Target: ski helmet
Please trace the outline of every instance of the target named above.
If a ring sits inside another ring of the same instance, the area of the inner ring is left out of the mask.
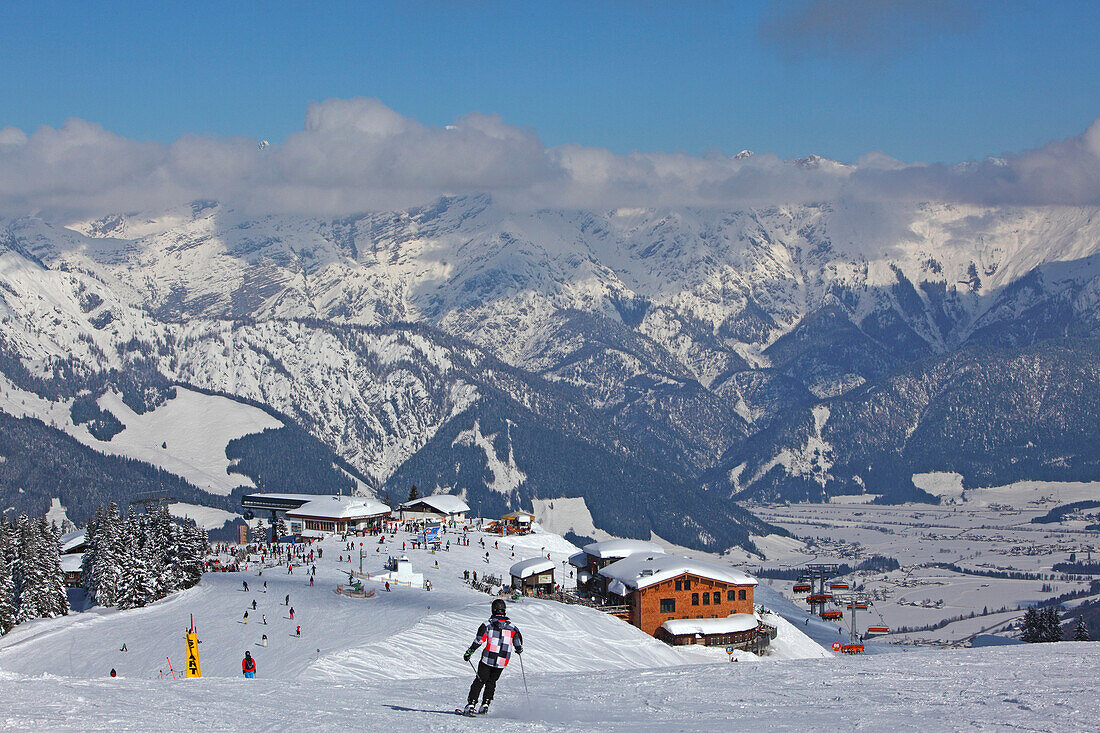
[[[495,599],[491,605],[491,611],[493,616],[504,616],[506,613],[506,602],[502,599]]]

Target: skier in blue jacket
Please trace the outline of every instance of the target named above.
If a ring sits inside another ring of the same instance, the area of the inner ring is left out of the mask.
[[[470,688],[467,705],[463,711],[465,715],[483,714],[487,712],[493,699],[498,678],[510,661],[513,650],[518,654],[522,654],[523,644],[522,634],[506,615],[506,602],[501,599],[495,599],[491,607],[491,617],[479,627],[474,641],[464,654],[464,659],[468,661],[481,644],[485,644],[476,672],[476,676]],[[481,709],[476,709],[478,697],[484,688]]]

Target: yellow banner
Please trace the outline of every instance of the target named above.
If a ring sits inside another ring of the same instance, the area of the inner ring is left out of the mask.
[[[187,644],[187,651],[186,674],[186,678],[196,678],[201,677],[201,668],[200,664],[197,634],[189,632],[186,634]]]

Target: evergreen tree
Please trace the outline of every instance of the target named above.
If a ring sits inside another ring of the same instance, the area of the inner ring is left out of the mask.
[[[1039,641],[1046,643],[1061,641],[1061,631],[1059,618],[1057,609],[1053,607],[1046,607],[1040,612],[1039,621],[1039,633],[1040,637]]]
[[[96,551],[94,560],[92,585],[95,589],[94,598],[99,605],[105,607],[116,606],[122,577],[121,561],[123,528],[122,521],[115,504],[111,502],[103,514],[101,522],[96,533]]]
[[[1090,641],[1088,629],[1082,616],[1078,620],[1078,622],[1075,628],[1073,640],[1076,641]]]
[[[1041,623],[1039,611],[1036,608],[1032,607],[1027,609],[1020,625],[1021,635],[1021,641],[1028,643],[1036,643],[1041,641]]]
[[[409,492],[407,501],[412,501],[421,498],[421,495],[416,485],[413,484]]]
[[[14,531],[5,516],[0,516],[0,635],[5,634],[15,626],[17,619],[17,610],[13,572],[15,548],[14,541]]]
[[[283,517],[281,516],[276,519],[275,527],[276,537],[279,538],[285,537],[288,533],[287,527]]]
[[[42,561],[44,584],[43,593],[42,616],[47,618],[68,615],[69,607],[64,574],[60,559],[60,529],[55,525],[47,522],[44,516],[39,521],[38,526],[43,550]]]
[[[19,571],[16,583],[18,600],[17,623],[33,620],[42,616],[48,604],[46,569],[42,560],[45,550],[37,525],[25,515],[20,515],[17,521],[19,528],[18,566]]]
[[[149,544],[147,527],[132,510],[124,521],[122,534],[120,560],[121,575],[117,603],[118,607],[122,609],[142,607],[156,599],[156,581],[151,560],[147,554]]]

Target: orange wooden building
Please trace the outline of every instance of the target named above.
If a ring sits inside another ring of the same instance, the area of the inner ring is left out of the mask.
[[[667,554],[636,554],[603,567],[598,572],[607,582],[607,593],[629,607],[629,622],[653,636],[667,620],[682,619],[724,618],[733,614],[753,614],[753,593],[758,580],[736,569]]]

